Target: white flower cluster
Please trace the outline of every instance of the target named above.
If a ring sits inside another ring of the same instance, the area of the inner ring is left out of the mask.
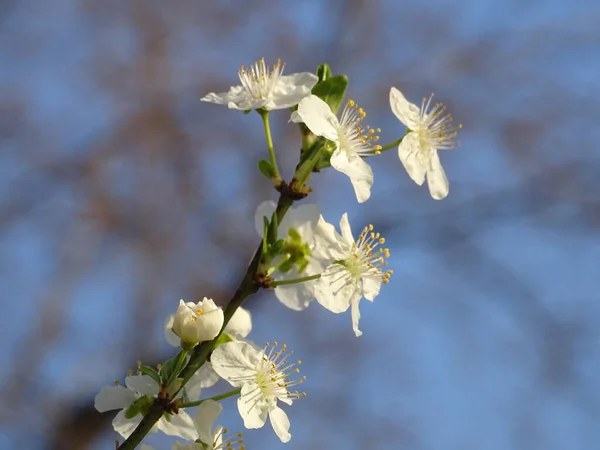
[[[282,197],[288,196],[285,208],[271,200],[260,203],[255,214],[255,225],[262,244],[247,272],[257,287],[272,288],[278,300],[292,310],[303,310],[315,300],[324,308],[336,314],[351,310],[352,327],[356,337],[361,336],[359,303],[363,297],[372,302],[379,293],[382,285],[389,282],[392,271],[387,269],[390,252],[383,237],[369,224],[357,236],[353,233],[346,213],[341,216],[338,230],[325,220],[318,205],[308,204],[292,205],[311,191],[302,186],[311,172],[330,166],[349,177],[358,203],[370,199],[374,176],[367,159],[396,146],[402,163],[412,180],[421,186],[427,178],[430,194],[435,200],[447,197],[449,186],[437,152],[453,148],[458,127],[452,126],[452,119],[441,104],[431,105],[432,97],[424,99],[420,107],[410,103],[397,88],[390,89],[390,105],[394,114],[407,128],[403,136],[385,147],[378,144],[380,130],[363,124],[366,114],[353,100],[347,101],[339,119],[336,113],[348,83],[344,76],[331,77],[329,67],[321,66],[315,75],[306,72],[283,76],[284,65],[279,61],[270,68],[263,59],[248,68],[242,67],[238,72],[241,84],[222,94],[210,93],[201,100],[240,110],[257,110],[263,118],[271,162],[263,161],[261,172],[273,180]],[[105,386],[95,398],[97,411],[119,410],[113,421],[114,430],[127,440],[149,412],[160,409],[150,432],[157,430],[190,442],[173,444],[173,450],[244,449],[241,433],[228,438],[227,430],[214,424],[223,407],[217,401],[237,395],[237,408],[246,429],[262,428],[268,420],[282,443],[291,439],[289,418],[280,404],[291,405],[306,394],[296,389],[306,378],[298,375],[300,362],[291,360],[292,352],[276,342],[260,347],[246,339],[252,328],[251,314],[240,306],[226,313],[211,299],[205,298],[197,303],[180,301],[177,310],[166,318],[164,330],[166,342],[181,349],[177,355],[156,369],[140,365],[138,374],[126,376],[125,385]],[[298,123],[303,135],[303,152],[292,182],[288,185],[279,177],[268,122],[269,111],[291,108],[290,122]],[[200,399],[201,390],[216,385],[221,378],[235,389],[212,398]],[[192,418],[184,409],[198,407]]]

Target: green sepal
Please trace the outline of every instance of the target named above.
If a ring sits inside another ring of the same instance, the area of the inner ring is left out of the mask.
[[[330,107],[333,113],[336,114],[342,102],[349,81],[345,75],[337,75],[333,77],[328,78],[323,81],[316,84],[312,90],[312,94],[317,96],[327,103]]]
[[[278,221],[276,212],[274,212],[271,217],[267,233],[267,243],[270,245],[274,244],[277,240],[278,236]]]
[[[141,366],[139,369],[140,373],[144,375],[150,376],[158,385],[161,385],[162,381],[160,375],[157,370],[149,366]]]
[[[268,178],[270,179],[274,178],[276,174],[274,168],[270,162],[266,160],[262,159],[258,162],[258,168],[260,172]]]
[[[243,113],[246,114],[246,115],[251,113],[253,111],[251,110],[244,110]]]
[[[126,419],[131,419],[135,417],[139,414],[145,415],[148,411],[154,400],[153,398],[146,396],[142,396],[136,400],[124,411],[124,415]]]
[[[163,384],[170,385],[180,373],[183,369],[187,363],[188,357],[189,355],[187,350],[181,350],[176,356],[168,360],[163,364],[160,372],[163,382]]]
[[[235,341],[235,339],[230,334],[226,332],[222,332],[219,336],[213,347],[213,351],[218,347],[226,343]]]
[[[285,247],[286,245],[286,240],[282,239],[279,239],[271,246],[270,253],[275,255],[280,254]]]
[[[319,83],[331,77],[331,70],[328,64],[322,64],[318,66],[316,73],[319,79]]]

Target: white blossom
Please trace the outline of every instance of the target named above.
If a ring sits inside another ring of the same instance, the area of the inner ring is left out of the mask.
[[[241,433],[229,438],[223,438],[228,431],[219,425],[213,428],[214,423],[222,411],[222,406],[217,402],[208,398],[200,404],[194,416],[193,423],[199,435],[199,440],[202,442],[183,444],[177,442],[173,445],[172,450],[243,450]]]
[[[345,312],[350,306],[353,328],[356,336],[363,335],[358,326],[360,316],[359,303],[363,296],[371,302],[378,294],[382,283],[388,283],[392,270],[384,271],[389,255],[389,249],[380,247],[386,241],[377,233],[373,232],[373,225],[365,227],[355,242],[348,220],[347,212],[340,219],[341,236],[333,226],[320,217],[315,234],[315,241],[318,251],[325,254],[332,262],[317,281],[315,292],[317,301],[327,309],[335,313]]]
[[[225,327],[223,331],[227,333],[234,338],[239,337],[246,338],[252,329],[252,321],[250,312],[241,307],[238,307]],[[166,317],[164,328],[164,333],[166,341],[171,345],[175,347],[180,347],[180,339],[173,331],[173,326],[175,314],[171,314]]]
[[[292,387],[303,382],[305,377],[291,381],[289,377],[300,372],[295,367],[300,361],[288,363],[287,359],[293,352],[288,352],[285,344],[278,348],[277,341],[271,346],[267,343],[264,349],[260,349],[247,342],[238,341],[224,344],[215,349],[211,357],[214,369],[220,376],[229,382],[232,386],[241,388],[241,392],[237,402],[239,412],[246,428],[261,428],[265,423],[268,417],[275,432],[282,442],[288,442],[291,438],[289,431],[290,423],[286,413],[277,404],[278,400],[291,406],[294,400],[306,395],[297,391],[289,391]]]
[[[197,303],[180,301],[179,306],[174,316],[172,330],[180,338],[182,343],[193,346],[201,342],[214,339],[219,333],[222,327],[224,321],[224,317],[222,309],[216,306],[212,299],[205,298]]]
[[[303,122],[311,132],[318,136],[322,136],[335,144],[335,149],[331,156],[330,162],[332,167],[348,176],[353,186],[358,202],[362,203],[369,199],[371,187],[373,183],[373,174],[370,166],[362,158],[379,152],[380,147],[372,144],[378,140],[376,132],[380,131],[361,124],[366,115],[365,111],[352,100],[348,101],[339,120],[333,113],[328,104],[315,95],[311,95],[301,100],[298,106],[298,110],[293,113],[290,120],[294,122]]]
[[[438,150],[452,149],[456,145],[453,141],[462,125],[452,126],[452,116],[447,113],[444,105],[437,103],[430,109],[433,93],[428,99],[423,98],[420,108],[408,101],[398,89],[392,87],[390,91],[390,106],[396,116],[410,131],[402,140],[398,148],[399,157],[411,179],[420,186],[427,179],[430,194],[435,199],[443,199],[448,195],[449,189],[448,181],[438,155]]]
[[[307,266],[300,272],[296,266],[286,272],[275,271],[271,276],[274,281],[296,279],[321,273],[325,267],[324,261],[313,256],[314,248],[314,230],[321,213],[320,208],[313,204],[305,204],[290,207],[278,227],[278,237],[284,239],[288,237],[288,233],[291,228],[297,231],[302,240],[302,244],[306,245],[310,252],[307,256]],[[274,290],[275,295],[279,301],[289,308],[297,311],[305,309],[315,298],[314,291],[315,282],[313,280],[287,285],[277,286]],[[265,201],[259,205],[255,213],[255,226],[258,234],[262,237],[264,229],[263,218],[270,219],[277,206],[274,201]]]
[[[128,438],[143,418],[143,408],[151,403],[157,396],[160,388],[154,379],[146,375],[133,375],[126,377],[125,382],[126,387],[119,385],[103,387],[95,398],[95,407],[100,413],[112,410],[120,410],[112,422],[114,430],[124,438]],[[181,410],[176,414],[171,416],[168,421],[164,415],[150,432],[155,432],[157,428],[168,435],[180,437],[189,440],[196,440],[198,435],[191,418],[185,411]]]
[[[230,109],[249,110],[263,108],[267,110],[285,109],[298,104],[302,98],[310,94],[312,88],[318,81],[318,76],[308,72],[295,73],[287,76],[283,75],[285,64],[278,60],[276,64],[272,67],[265,64],[264,57],[249,67],[242,66],[238,71],[239,78],[242,85],[231,87],[229,91],[217,94],[212,92],[200,100],[218,104],[226,104]]]

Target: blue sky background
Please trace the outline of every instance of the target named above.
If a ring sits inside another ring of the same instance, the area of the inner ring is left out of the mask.
[[[172,353],[162,336],[162,321],[182,297],[193,301],[206,295],[225,305],[258,243],[253,227],[253,208],[276,194],[254,168],[266,152],[259,116],[199,102],[201,95],[237,84],[236,70],[261,58],[286,61],[286,73],[314,70],[322,61],[350,78],[349,96],[366,108],[368,124],[382,128],[381,143],[394,140],[405,131],[388,108],[389,86],[396,86],[415,102],[433,91],[463,126],[460,148],[440,155],[450,181],[450,196],[440,203],[410,181],[393,150],[372,160],[375,182],[369,202],[358,206],[347,178],[329,170],[314,176],[312,197],[331,223],[348,211],[355,232],[371,222],[387,237],[395,274],[374,303],[362,302],[361,339],[353,337],[349,314],[333,315],[316,304],[300,313],[288,310],[266,292],[248,302],[254,318],[253,341],[284,341],[302,359],[308,397],[288,408],[293,438],[286,448],[453,450],[583,450],[600,448],[600,188],[600,127],[600,8],[594,1],[426,1],[407,5],[393,1],[219,2],[145,2],[54,0],[43,3],[25,0],[0,6],[0,284],[2,291],[0,390],[0,448],[112,448],[116,436],[90,407],[100,387],[124,376],[138,359],[156,363]],[[271,123],[284,176],[292,173],[299,145],[296,130],[282,111]],[[271,428],[244,432],[248,450],[282,448]],[[232,399],[225,401],[222,423],[234,432],[242,427]],[[172,440],[156,434],[148,440],[156,448],[170,448]]]

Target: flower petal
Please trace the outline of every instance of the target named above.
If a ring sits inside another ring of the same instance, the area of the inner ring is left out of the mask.
[[[359,330],[358,326],[360,317],[359,304],[359,300],[352,302],[351,309],[351,314],[353,329],[355,333],[356,337],[360,337],[363,333]]]
[[[175,314],[171,314],[166,317],[164,328],[164,333],[166,340],[168,344],[175,347],[179,347],[181,341],[179,337],[174,333],[172,329],[174,321]]]
[[[243,308],[239,306],[224,329],[224,331],[235,337],[240,337],[244,338],[248,336],[252,329],[252,323],[251,316],[250,312]]]
[[[119,385],[120,386],[104,386],[96,396],[94,405],[97,410],[102,413],[107,411],[127,408],[135,401],[137,397],[133,391]]]
[[[261,238],[263,237],[264,227],[264,222],[263,218],[266,217],[270,221],[272,215],[276,208],[276,202],[269,200],[261,203],[257,208],[254,216],[255,228],[258,234]]]
[[[274,291],[276,298],[283,304],[289,308],[296,311],[300,311],[306,308],[315,299],[314,290],[314,281],[305,282],[289,285],[277,286]]]
[[[407,172],[413,181],[420,186],[424,183],[427,169],[420,161],[420,154],[421,150],[417,133],[411,132],[403,138],[402,142],[398,145],[398,155]]]
[[[262,396],[256,399],[256,393],[260,388],[255,384],[245,384],[241,390],[241,394],[237,402],[238,406],[238,410],[244,422],[244,426],[249,429],[261,428],[265,424],[268,413],[268,404]]]
[[[213,435],[212,431],[213,425],[224,408],[216,401],[208,399],[201,403],[198,407],[193,419],[193,422],[201,440],[207,445],[211,446],[213,442]]]
[[[329,140],[336,142],[338,141],[338,134],[337,130],[339,126],[339,121],[332,112],[328,104],[315,95],[311,95],[302,99],[298,105],[298,114],[307,127],[317,136],[322,136]]]
[[[355,243],[353,236],[351,228],[349,222],[347,213],[344,213],[341,218],[339,223],[342,236],[348,245],[350,246]]]
[[[256,349],[251,345],[246,342],[239,341],[237,342],[231,342],[221,345],[214,350],[211,356],[211,362],[214,369],[220,377],[228,381],[232,386],[237,387],[243,386],[246,381],[237,379],[243,377],[253,377],[256,373],[255,368],[261,359],[263,352]]]
[[[414,130],[418,127],[420,110],[415,104],[409,102],[399,90],[394,87],[392,87],[390,91],[390,105],[393,112],[400,121],[409,129]]]
[[[171,436],[176,436],[186,440],[196,440],[198,437],[198,432],[195,427],[192,419],[184,410],[179,410],[179,414],[171,415],[168,421],[166,417],[162,417],[158,422],[158,429]]]
[[[125,378],[125,383],[127,388],[138,393],[143,396],[145,395],[153,397],[157,395],[159,391],[159,387],[157,383],[154,379],[147,375],[133,375]]]
[[[345,248],[347,244],[341,235],[338,234],[334,226],[326,221],[321,214],[317,223],[314,236],[314,250],[313,254],[315,257],[324,261],[330,260],[332,262],[333,260],[345,258]]]
[[[271,97],[265,107],[270,110],[281,109],[288,108],[298,104],[304,98],[310,94],[312,88],[318,81],[318,77],[311,73],[307,72],[301,72],[280,77]]]
[[[348,309],[352,300],[358,296],[360,299],[360,289],[355,283],[345,276],[342,280],[342,274],[347,270],[339,264],[331,264],[322,275],[320,279],[316,280],[315,289],[315,295],[317,302],[330,311],[337,314],[344,312]]]
[[[291,435],[289,432],[290,424],[289,419],[284,410],[276,406],[269,411],[269,418],[272,426],[275,432],[280,439],[283,443],[287,443],[291,439]]]
[[[371,167],[358,155],[349,155],[345,152],[338,149],[332,155],[330,161],[333,168],[345,174],[349,177],[354,189],[358,203],[362,203],[369,199],[371,187],[373,183],[373,175]]]
[[[432,197],[437,200],[445,198],[449,192],[449,184],[443,168],[440,161],[437,151],[433,150],[430,159],[430,166],[427,172],[427,178],[429,190]]]
[[[279,233],[281,238],[287,238],[290,227],[296,229],[305,243],[312,243],[316,226],[321,213],[319,206],[312,204],[304,204],[297,207],[292,207],[284,217],[279,226]]]
[[[198,401],[202,389],[214,386],[218,382],[219,378],[218,374],[213,370],[211,362],[206,362],[191,376],[189,381],[185,386],[186,393],[190,401]]]
[[[141,421],[143,417],[140,413],[134,417],[130,419],[126,419],[124,410],[121,410],[115,417],[112,422],[114,430],[124,438],[127,439],[135,429]]]
[[[363,281],[363,295],[368,301],[373,301],[375,297],[379,294],[382,282],[380,279],[366,278]]]

